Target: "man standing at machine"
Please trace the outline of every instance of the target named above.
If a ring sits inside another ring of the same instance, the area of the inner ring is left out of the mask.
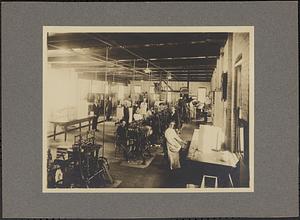
[[[125,121],[123,120],[121,120],[120,124],[117,129],[116,133],[117,133],[116,143],[121,150],[123,151],[124,158],[128,161],[128,157],[127,140],[127,130],[126,126],[127,126]]]
[[[182,124],[180,118],[178,107],[174,108],[176,107],[172,107],[171,112],[171,121],[172,119],[175,123],[175,124],[174,128],[178,130],[179,134],[182,127]]]
[[[184,112],[185,102],[183,98],[182,94],[180,94],[180,97],[178,101],[178,111],[180,119],[183,123],[184,120],[184,116],[185,118]]]
[[[92,121],[92,129],[96,131],[100,131],[97,128],[98,120],[100,113],[100,107],[98,98],[95,98],[94,103],[92,107],[92,109],[94,113],[94,117]]]
[[[113,98],[109,97],[108,98],[105,109],[106,120],[109,121],[112,113],[112,99]]]
[[[125,101],[124,103],[123,112],[123,119],[126,123],[126,126],[128,126],[129,122],[129,113],[128,102]]]
[[[101,95],[100,102],[99,101],[100,109],[100,115],[103,115],[104,113],[104,99],[103,95]]]
[[[141,101],[140,108],[140,112],[143,116],[144,117],[145,117],[147,113],[148,107],[147,99],[145,98],[144,98],[142,103]]]

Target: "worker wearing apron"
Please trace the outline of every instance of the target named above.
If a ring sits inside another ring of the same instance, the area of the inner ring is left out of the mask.
[[[166,139],[168,156],[170,164],[170,168],[171,170],[179,168],[181,168],[180,161],[180,156],[179,152],[182,147],[183,149],[186,144],[186,142],[181,139],[176,132],[174,128],[175,122],[173,121],[171,121],[168,129],[166,129],[165,133],[165,137]]]

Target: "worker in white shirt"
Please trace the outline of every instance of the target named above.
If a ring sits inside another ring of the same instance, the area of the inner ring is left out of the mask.
[[[208,94],[205,99],[205,103],[206,105],[210,105],[211,104],[211,100]]]
[[[187,143],[180,138],[176,132],[174,128],[175,124],[175,121],[171,121],[169,125],[169,128],[166,129],[165,134],[166,141],[167,147],[168,156],[170,164],[170,168],[171,170],[181,168],[180,160],[180,156],[179,151],[186,148]]]
[[[143,102],[141,102],[140,107],[140,114],[143,114],[141,115],[146,116],[148,107],[148,104],[146,98],[145,99],[144,97]]]
[[[143,118],[143,116],[140,112],[140,108],[137,107],[136,111],[133,115],[133,119],[136,121],[144,119]]]

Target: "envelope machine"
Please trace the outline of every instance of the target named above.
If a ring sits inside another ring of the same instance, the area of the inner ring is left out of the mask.
[[[109,165],[107,160],[105,157],[99,156],[99,150],[103,147],[95,142],[95,134],[92,130],[83,135],[78,135],[74,137],[74,143],[71,148],[68,149],[63,152],[57,153],[56,159],[52,161],[52,156],[49,150],[48,153],[48,162],[47,166],[48,172],[48,188],[95,188],[104,187],[109,184],[113,184],[113,180],[109,172]]]

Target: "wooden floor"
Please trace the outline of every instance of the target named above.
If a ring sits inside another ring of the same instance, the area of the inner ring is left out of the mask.
[[[181,173],[174,173],[170,172],[167,161],[162,154],[157,154],[152,162],[149,167],[143,169],[137,168],[132,168],[120,166],[119,162],[111,163],[111,174],[116,178],[122,180],[120,187],[129,188],[166,188],[181,187],[185,188],[185,182],[183,178]],[[185,124],[180,135],[184,140],[190,141],[192,137],[193,131],[196,125],[189,124]]]
[[[105,122],[104,137],[104,155],[108,160],[110,167],[110,173],[114,179],[122,181],[118,188],[185,188],[187,183],[190,183],[200,185],[202,180],[203,170],[208,169],[212,172],[219,169],[214,167],[200,166],[191,162],[183,163],[183,168],[176,172],[175,173],[170,171],[167,161],[164,157],[161,148],[156,149],[158,152],[149,166],[145,168],[139,168],[124,166],[120,165],[122,161],[124,161],[122,154],[118,154],[115,158],[115,147],[114,143],[116,127],[114,121]],[[48,139],[48,145],[50,146],[67,145],[72,146],[74,140],[74,135],[80,134],[78,130],[69,132],[66,143],[64,140],[64,135],[58,135],[55,141],[51,138]],[[180,135],[184,141],[191,141],[194,129],[196,128],[196,124],[192,122],[188,124],[184,124]],[[99,131],[96,134],[96,142],[99,144],[103,144],[103,124],[98,124]],[[224,187],[228,186],[228,180],[222,183]],[[84,128],[81,132],[86,132],[88,128]]]
[[[155,157],[149,166],[145,168],[136,168],[119,165],[124,160],[121,154],[117,154],[117,157],[115,157],[114,134],[116,127],[113,122],[106,122],[105,127],[105,133],[104,137],[105,141],[104,146],[104,156],[108,159],[110,167],[110,172],[113,178],[123,181],[119,186],[121,188],[162,188],[185,187],[185,184],[180,174],[170,172],[166,159],[163,157],[162,150],[158,148],[159,154],[156,154]],[[74,135],[79,134],[79,130],[73,131],[68,134],[67,142],[64,142],[64,135],[57,136],[56,140],[49,138],[49,146],[58,145],[72,145],[73,141]],[[184,124],[182,131],[180,135],[184,140],[189,141],[191,140],[194,128],[195,128],[195,124]],[[102,145],[103,141],[103,124],[98,124],[99,132],[96,132],[96,142]],[[81,131],[86,133],[87,129],[86,128]]]

